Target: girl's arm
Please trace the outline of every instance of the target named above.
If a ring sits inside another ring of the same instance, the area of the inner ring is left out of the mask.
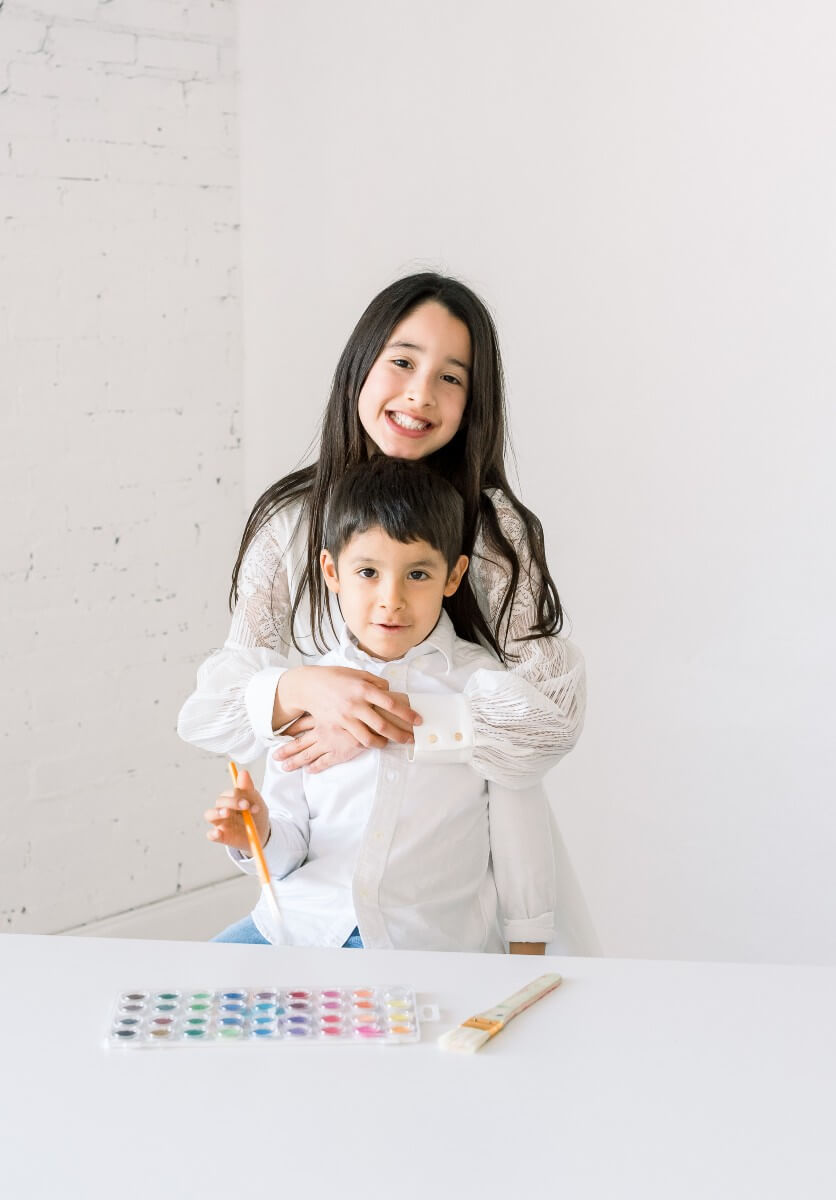
[[[563,636],[524,640],[536,618],[536,596],[540,574],[532,561],[523,524],[508,500],[500,493],[494,493],[493,500],[502,531],[517,551],[520,561],[519,585],[504,619],[499,639],[509,655],[505,670],[476,671],[464,691],[470,702],[475,744],[473,765],[491,777],[507,758],[507,743],[515,747],[518,788],[536,781],[548,767],[573,748],[582,731],[586,700],[585,666],[579,649]],[[508,579],[508,567],[478,539],[470,567],[474,590],[491,627],[495,627]]]
[[[290,601],[285,552],[294,532],[284,513],[279,513],[260,530],[250,546],[242,564],[238,582],[239,591],[226,643],[198,667],[196,688],[180,710],[177,729],[183,740],[215,753],[228,755],[241,763],[253,762],[275,738],[272,719],[275,692],[280,678],[288,668],[290,644]]]
[[[291,650],[289,564],[294,558],[294,539],[301,537],[295,526],[295,514],[281,511],[268,521],[251,543],[240,569],[238,597],[226,643],[198,668],[196,689],[184,704],[178,719],[178,733],[185,741],[246,764],[284,741],[276,732],[301,711],[316,713],[327,706],[326,721],[336,726],[340,747],[332,761],[343,761],[370,745],[383,745],[388,740],[407,742],[412,736],[389,722],[386,708],[406,723],[417,717],[405,704],[389,700],[386,682],[364,672],[317,666],[290,667],[288,657]]]

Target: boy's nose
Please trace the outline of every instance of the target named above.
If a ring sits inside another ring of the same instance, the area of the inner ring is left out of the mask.
[[[386,586],[385,584],[381,589],[378,596],[378,601],[379,607],[389,612],[394,612],[400,610],[404,605],[404,600],[400,588],[394,584]]]

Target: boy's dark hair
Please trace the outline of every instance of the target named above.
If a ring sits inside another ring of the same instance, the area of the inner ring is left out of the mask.
[[[450,572],[462,553],[464,530],[464,502],[453,485],[419,462],[403,460],[379,454],[366,462],[348,470],[334,488],[327,513],[324,544],[336,562],[344,548],[353,537],[378,526],[391,538],[402,543],[424,541],[444,556]]]

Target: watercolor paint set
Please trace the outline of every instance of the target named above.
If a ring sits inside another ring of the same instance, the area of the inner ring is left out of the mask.
[[[121,992],[113,1009],[106,1045],[123,1048],[150,1048],[212,1044],[284,1042],[344,1044],[348,1043],[397,1045],[420,1042],[419,1014],[424,1020],[439,1019],[435,1006],[417,1006],[414,992],[406,986],[275,987],[265,986],[252,989],[234,986],[219,989],[137,988]]]

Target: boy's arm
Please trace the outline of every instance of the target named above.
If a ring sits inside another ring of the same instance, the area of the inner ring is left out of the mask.
[[[264,855],[271,877],[279,879],[289,874],[304,862],[308,852],[309,836],[309,811],[304,789],[304,777],[302,772],[284,772],[269,754],[266,761],[264,779],[260,793],[269,815],[269,831],[263,842]],[[255,862],[250,855],[228,846],[228,854],[244,873],[255,874],[257,870]]]
[[[492,781],[488,787],[490,846],[503,933],[512,953],[544,954],[546,943],[554,939],[556,892],[553,849],[547,797],[541,785],[514,791]]]

